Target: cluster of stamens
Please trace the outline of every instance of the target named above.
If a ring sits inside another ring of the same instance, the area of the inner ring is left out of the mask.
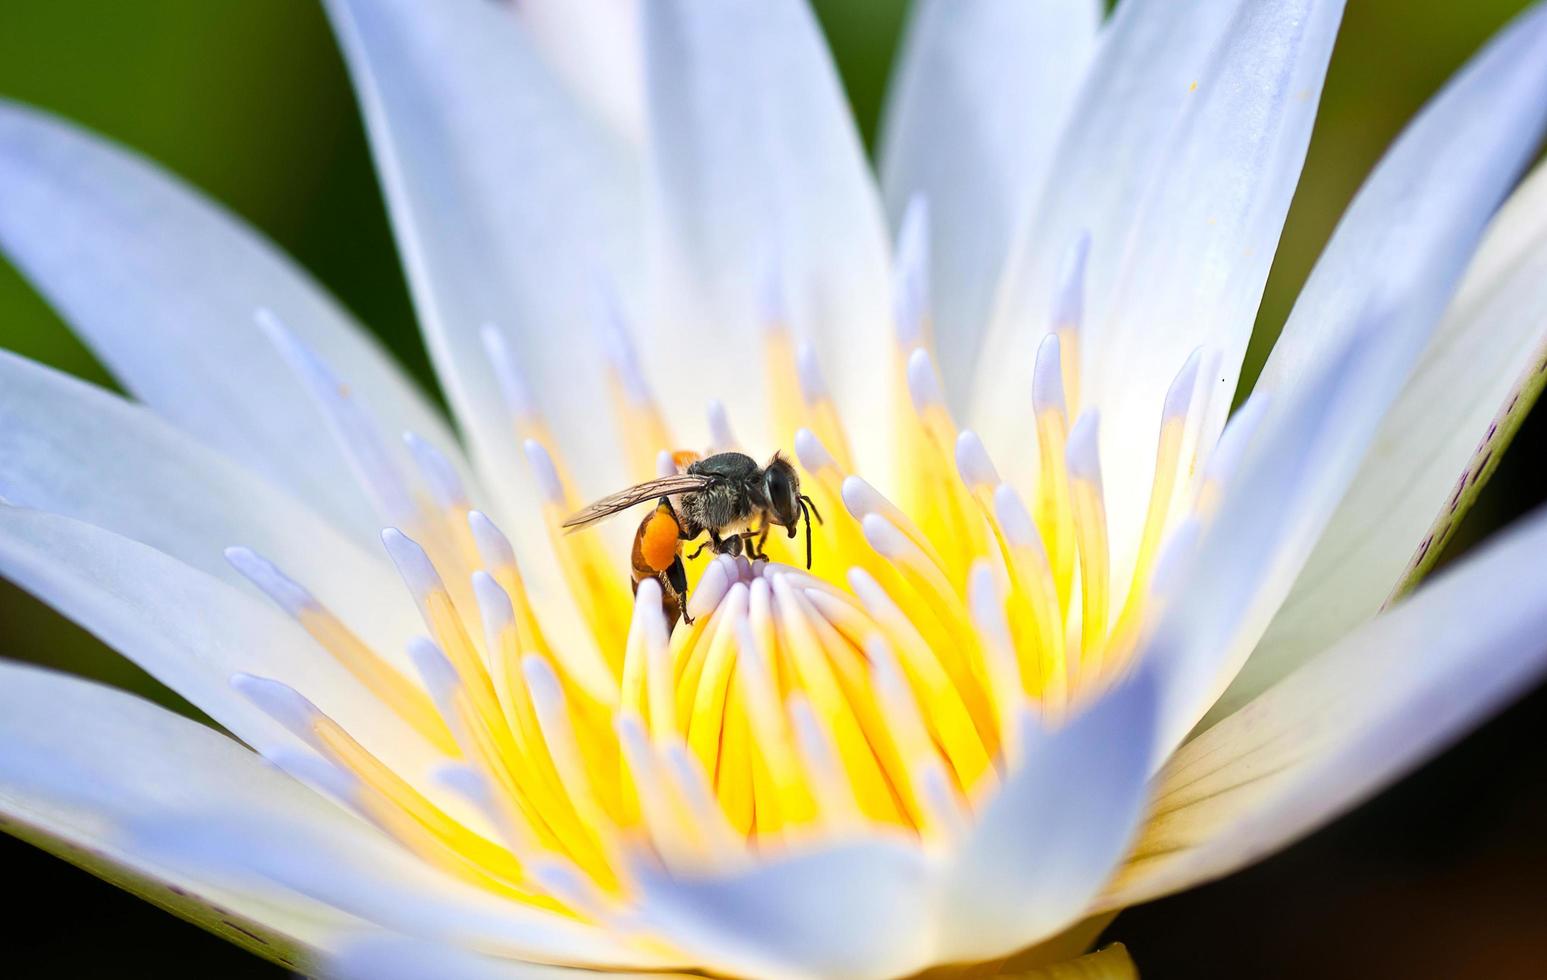
[[[715,873],[816,841],[881,831],[905,835],[927,850],[949,849],[1040,727],[1054,726],[1123,672],[1165,596],[1163,543],[1188,534],[1211,500],[1232,454],[1221,450],[1199,474],[1189,429],[1202,414],[1199,353],[1182,365],[1161,412],[1149,508],[1134,553],[1114,569],[1105,510],[1096,413],[1071,414],[1078,401],[1081,262],[1075,260],[1037,360],[1034,399],[1037,476],[1028,496],[1000,478],[981,440],[954,423],[929,353],[920,260],[903,258],[895,368],[910,403],[897,405],[895,433],[909,466],[892,499],[854,473],[852,444],[809,349],[776,322],[764,336],[776,430],[791,433],[805,491],[828,520],[815,527],[815,564],[806,571],[803,542],[771,537],[768,561],[709,555],[690,563],[689,621],[669,629],[654,580],[629,595],[628,560],[593,533],[561,534],[559,525],[581,500],[497,328],[484,328],[485,349],[544,500],[543,520],[590,643],[555,642],[527,591],[511,542],[469,500],[451,464],[423,439],[405,438],[417,475],[403,475],[368,415],[326,367],[268,314],[260,317],[324,410],[385,518],[384,543],[425,623],[410,652],[418,679],[401,672],[295,582],[259,556],[238,547],[228,557],[444,760],[432,779],[397,771],[294,690],[275,681],[240,675],[232,683],[315,750],[315,757],[275,749],[272,760],[346,803],[430,862],[471,883],[521,903],[628,932],[644,866],[675,874]],[[619,318],[603,327],[629,468],[641,479],[655,476],[673,442]],[[723,405],[709,411],[715,451],[738,448]]]

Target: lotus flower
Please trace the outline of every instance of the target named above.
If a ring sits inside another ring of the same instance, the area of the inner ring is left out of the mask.
[[[811,13],[797,0],[531,2],[331,0],[428,342],[457,430],[335,302],[251,230],[143,161],[22,106],[0,107],[0,245],[138,401],[0,356],[0,571],[103,638],[209,715],[223,733],[114,690],[19,664],[0,665],[0,825],[276,962],[346,976],[551,977],[591,970],[881,978],[943,968],[1026,973],[1081,956],[1119,909],[1224,875],[1298,838],[1408,770],[1538,678],[1547,666],[1547,517],[1536,516],[1419,586],[1542,385],[1547,313],[1547,173],[1517,184],[1547,123],[1547,8],[1533,7],[1475,57],[1395,142],[1341,221],[1248,401],[1229,413],[1254,315],[1302,163],[1343,4],[1337,0],[1125,0],[1104,24],[1095,0],[1006,3],[923,0],[912,20],[888,117],[877,191]],[[670,623],[653,577],[629,595],[629,520],[566,536],[558,524],[584,501],[674,468],[682,448],[792,454],[819,513],[809,570],[799,540],[773,536],[767,561],[712,554],[690,564],[689,622]],[[1085,975],[1133,975],[1116,946],[1078,961]]]

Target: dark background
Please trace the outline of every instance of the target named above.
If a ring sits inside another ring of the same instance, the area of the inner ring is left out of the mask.
[[[344,70],[314,0],[5,0],[0,6],[0,94],[51,109],[145,153],[234,209],[310,268],[433,389]],[[1292,849],[1225,881],[1122,914],[1106,935],[1129,945],[1146,977],[1540,977],[1547,971],[1547,694],[1540,690],[1383,795]],[[1308,269],[1359,182],[1400,126],[1477,46],[1526,3],[1519,0],[1350,0],[1306,169],[1272,275],[1245,377],[1253,378]],[[171,977],[277,975],[277,970],[51,857],[0,835],[8,902],[0,958],[12,976],[65,976],[148,972]],[[184,711],[187,705],[74,626],[0,581],[0,655],[46,663],[148,694]],[[903,14],[899,0],[816,0],[868,140],[873,130]],[[0,345],[91,379],[110,384],[102,370],[10,268],[0,262]],[[1547,493],[1536,463],[1547,446],[1547,422],[1536,412],[1473,512],[1451,555],[1539,504]]]

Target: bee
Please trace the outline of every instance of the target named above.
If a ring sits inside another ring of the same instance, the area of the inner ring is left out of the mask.
[[[688,557],[695,558],[707,547],[716,554],[745,555],[753,559],[762,558],[767,536],[774,525],[785,528],[792,539],[805,522],[807,569],[812,561],[811,520],[823,521],[811,499],[800,492],[799,476],[791,463],[778,453],[763,467],[745,453],[725,452],[689,462],[684,472],[647,481],[603,498],[567,518],[561,526],[570,531],[581,529],[650,499],[657,499],[656,509],[641,523],[634,540],[632,568],[635,590],[644,577],[657,577],[670,606],[674,602],[685,615],[686,581],[682,568],[681,545],[707,533],[708,539]],[[674,526],[676,537],[667,537]]]

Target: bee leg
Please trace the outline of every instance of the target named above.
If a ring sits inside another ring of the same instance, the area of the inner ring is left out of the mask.
[[[757,538],[757,549],[760,555],[766,556],[765,545],[770,532],[770,526],[766,522],[762,527]]]
[[[806,546],[806,567],[809,571],[812,566],[812,515],[816,510],[815,505],[810,502],[809,498],[801,495],[800,500],[801,511],[805,526]],[[817,514],[817,519],[820,523],[820,514]]]
[[[749,559],[756,560],[763,557],[758,546],[755,533],[749,531],[743,533],[739,536],[742,542],[743,551]]]
[[[663,574],[664,584],[674,597],[678,611],[683,622],[691,626],[695,620],[687,612],[688,585],[682,556],[678,555]]]
[[[707,541],[700,544],[698,548],[694,550],[691,554],[687,556],[689,561],[695,559],[707,548],[711,547],[712,542]]]

